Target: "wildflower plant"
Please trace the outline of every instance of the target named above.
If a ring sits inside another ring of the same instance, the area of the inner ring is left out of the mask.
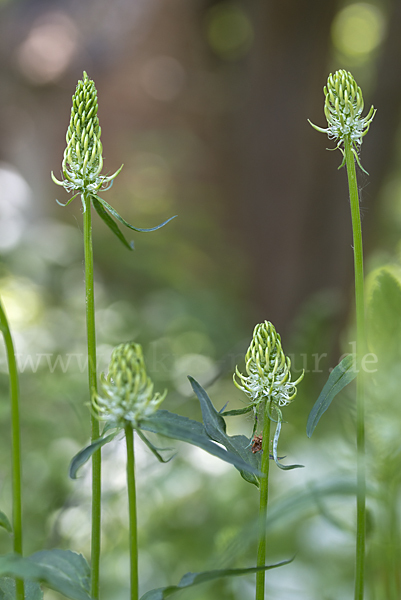
[[[253,450],[258,451],[261,443],[261,471],[265,477],[260,478],[259,541],[257,557],[257,566],[265,565],[266,555],[266,522],[268,499],[268,484],[270,453],[270,421],[276,422],[276,428],[272,447],[274,460],[279,468],[286,470],[302,467],[302,465],[283,465],[279,460],[277,453],[278,441],[283,420],[282,407],[289,405],[295,398],[297,394],[297,386],[302,380],[304,376],[304,371],[296,381],[291,381],[291,359],[285,355],[281,343],[281,339],[271,322],[266,321],[255,326],[252,339],[245,357],[245,366],[247,375],[240,374],[237,366],[233,377],[234,385],[248,396],[250,402],[246,410],[252,410],[254,414],[254,426],[252,436],[257,432],[259,418],[262,422],[262,434],[253,438],[256,442]],[[256,574],[256,600],[263,600],[265,585],[265,571]]]
[[[357,420],[356,424],[357,436],[357,519],[356,554],[355,600],[363,600],[364,593],[366,515],[365,450],[365,433],[364,400],[365,392],[364,373],[360,366],[366,347],[365,304],[362,233],[355,163],[363,170],[359,158],[359,153],[363,138],[367,133],[376,111],[372,105],[366,117],[362,117],[364,103],[361,89],[356,83],[351,73],[344,70],[339,70],[329,76],[324,90],[325,100],[324,110],[328,125],[326,130],[310,123],[317,130],[328,134],[329,138],[338,140],[336,148],[340,149],[343,155],[343,160],[340,167],[346,165],[348,178],[353,238],[357,338],[356,345],[356,366],[353,357],[348,356],[333,370],[310,414],[307,427],[307,433],[310,438],[319,419],[337,393],[357,375]]]
[[[108,191],[121,170],[122,166],[111,176],[102,175],[103,162],[101,136],[101,130],[97,113],[98,109],[97,94],[95,84],[84,71],[83,79],[78,82],[75,93],[72,98],[72,105],[70,122],[66,135],[67,145],[65,149],[62,164],[63,179],[59,180],[51,173],[53,181],[70,193],[76,192],[63,206],[70,204],[75,197],[79,195],[83,206],[85,270],[87,334],[88,354],[88,373],[90,401],[97,393],[96,342],[95,317],[91,206],[121,242],[129,249],[133,250],[133,244],[128,242],[112,217],[134,231],[153,231],[165,225],[170,219],[151,229],[135,228],[122,218],[113,207],[98,195],[99,190]],[[94,453],[92,461],[92,530],[91,545],[92,595],[96,600],[99,595],[100,544],[101,530],[101,457],[99,451]],[[92,442],[98,439],[100,434],[99,423],[96,417],[92,414],[91,419],[91,436]]]

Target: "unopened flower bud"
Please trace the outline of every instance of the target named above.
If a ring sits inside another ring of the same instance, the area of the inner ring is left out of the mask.
[[[297,393],[297,384],[303,379],[304,373],[295,381],[291,381],[291,375],[290,371],[291,363],[290,358],[286,357],[282,349],[280,336],[276,331],[272,323],[266,321],[255,326],[252,340],[245,357],[245,366],[247,375],[241,374],[237,367],[233,378],[236,387],[246,393],[250,399],[252,404],[256,406],[263,400],[267,400],[278,406],[284,406],[293,401]]]
[[[93,400],[93,408],[98,419],[108,422],[117,427],[125,427],[129,424],[133,427],[139,426],[141,419],[148,417],[156,411],[166,396],[167,390],[161,395],[153,392],[154,384],[147,375],[141,346],[135,343],[118,345],[113,351],[110,362],[108,375],[101,374],[101,391]]]
[[[361,89],[357,84],[351,73],[344,70],[339,70],[334,73],[329,75],[326,86],[324,87],[325,103],[324,110],[328,125],[328,128],[321,128],[308,121],[316,130],[327,134],[330,139],[334,139],[338,141],[337,147],[342,151],[341,146],[347,137],[351,143],[353,152],[359,164],[358,151],[362,143],[362,139],[367,133],[376,111],[372,105],[366,117],[362,117],[362,112],[364,107],[364,103]]]

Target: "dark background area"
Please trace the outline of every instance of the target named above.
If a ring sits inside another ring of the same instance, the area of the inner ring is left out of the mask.
[[[272,479],[272,499],[307,481],[352,473],[354,450],[352,389],[333,407],[314,442],[305,438],[306,418],[327,375],[353,339],[353,256],[346,173],[337,170],[342,158],[339,152],[325,152],[335,144],[311,128],[307,119],[324,128],[323,87],[331,70],[350,69],[363,91],[367,113],[372,103],[378,111],[362,146],[361,161],[369,176],[359,171],[367,272],[388,263],[399,264],[401,220],[400,134],[401,80],[401,3],[395,0],[349,3],[315,0],[200,1],[172,0],[1,1],[0,10],[0,292],[12,323],[21,371],[25,501],[26,553],[52,546],[70,547],[89,555],[89,468],[78,484],[68,481],[68,462],[89,436],[85,366],[85,331],[81,205],[78,198],[64,210],[54,200],[67,201],[68,196],[50,180],[51,169],[59,177],[73,93],[83,70],[96,82],[106,173],[125,165],[105,199],[137,227],[152,227],[175,213],[179,216],[157,233],[126,235],[135,241],[135,252],[129,253],[94,215],[97,320],[100,367],[105,370],[113,345],[133,339],[144,345],[148,368],[158,389],[169,388],[165,407],[195,418],[201,418],[185,376],[191,374],[207,386],[217,407],[239,407],[244,400],[230,381],[235,364],[241,365],[255,323],[270,319],[282,336],[285,351],[293,356],[294,371],[307,370],[295,404],[284,414],[283,453],[307,466],[302,473],[276,473]],[[182,573],[210,568],[212,552],[224,562],[226,548],[257,511],[257,493],[232,470],[182,445],[179,455],[169,466],[158,464],[140,447],[138,470],[142,590],[178,581]],[[321,517],[272,532],[271,561],[299,552],[299,559],[284,570],[271,571],[269,598],[316,600],[351,597],[353,567],[353,503],[342,498],[331,509],[347,518],[346,525]],[[123,445],[105,448],[103,597],[126,599],[128,570]],[[1,509],[10,507],[9,422],[5,357],[2,353],[0,389],[1,456],[0,487]],[[384,533],[371,552],[370,599],[392,598],[385,558],[388,546]],[[195,598],[252,598],[253,582],[236,580],[198,589]],[[253,548],[236,558],[237,566],[253,562]],[[251,422],[238,420],[231,428],[250,434]],[[7,533],[0,533],[1,551],[9,551]]]

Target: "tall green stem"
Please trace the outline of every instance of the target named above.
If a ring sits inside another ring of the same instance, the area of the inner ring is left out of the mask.
[[[13,533],[13,548],[15,553],[22,555],[22,511],[21,488],[21,454],[20,431],[19,402],[19,385],[18,374],[13,343],[9,326],[3,307],[0,300],[0,328],[3,334],[5,343],[8,363],[9,373],[11,408],[12,454],[12,511]],[[16,579],[16,600],[24,600],[24,585],[23,580]]]
[[[357,330],[357,344],[356,348],[358,373],[357,382],[357,507],[356,569],[355,586],[355,600],[364,600],[365,545],[366,519],[366,492],[365,469],[365,433],[364,410],[364,373],[361,367],[361,362],[366,346],[365,319],[364,288],[363,253],[362,236],[359,202],[355,165],[355,161],[349,136],[345,136],[344,141],[344,146],[348,178],[353,235],[355,283],[356,318]]]
[[[95,313],[94,296],[93,254],[92,237],[91,204],[89,194],[83,194],[83,200],[85,208],[84,215],[84,243],[85,265],[86,309],[88,358],[88,372],[90,401],[97,390],[96,351]],[[91,543],[91,597],[97,600],[99,596],[100,545],[101,539],[101,458],[100,449],[92,455],[92,520]],[[95,416],[91,413],[91,442],[99,438],[99,423]]]
[[[269,403],[266,401],[263,426],[262,450],[261,467],[261,472],[266,476],[260,479],[260,498],[259,521],[259,541],[257,557],[257,567],[265,566],[266,554],[266,522],[268,499],[268,485],[270,453],[270,419],[268,415],[269,409]],[[264,600],[265,590],[265,571],[261,571],[256,574],[256,600]]]
[[[130,575],[131,589],[130,600],[138,600],[138,560],[137,537],[137,525],[136,502],[135,469],[133,430],[131,426],[126,426],[125,431],[127,454],[127,483],[128,491],[129,513],[129,536],[130,558]]]

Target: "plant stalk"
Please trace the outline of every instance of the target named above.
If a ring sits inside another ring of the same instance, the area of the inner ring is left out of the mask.
[[[364,594],[365,552],[366,518],[366,489],[365,466],[365,429],[364,406],[364,373],[361,367],[361,362],[365,352],[366,346],[364,286],[363,253],[361,223],[355,163],[355,159],[352,150],[351,141],[347,135],[344,139],[344,146],[349,188],[353,235],[356,314],[357,336],[357,342],[356,349],[358,374],[356,383],[357,387],[357,420],[356,424],[357,432],[357,524],[356,553],[355,600],[363,600]]]
[[[138,557],[137,534],[136,490],[135,481],[134,435],[134,433],[131,426],[126,426],[125,431],[127,454],[127,483],[128,491],[129,513],[129,536],[130,558],[130,581],[131,587],[130,600],[138,600],[139,595],[138,590]]]
[[[257,567],[265,566],[266,556],[266,525],[268,498],[268,484],[270,457],[270,425],[269,410],[270,402],[266,401],[264,411],[262,446],[261,472],[266,476],[260,479],[260,498],[259,521],[259,542],[257,556]],[[265,570],[256,573],[256,600],[264,600],[265,592]]]
[[[9,372],[10,395],[11,405],[12,458],[12,512],[13,534],[13,548],[15,553],[22,555],[22,508],[21,475],[21,452],[20,429],[19,402],[19,385],[18,374],[12,337],[7,319],[1,301],[0,302],[0,328],[3,334],[6,349]],[[24,600],[24,583],[22,579],[16,579],[16,600]]]
[[[83,214],[84,226],[85,285],[86,293],[87,346],[88,350],[88,373],[90,400],[97,391],[96,352],[95,312],[94,297],[94,278],[92,232],[91,211],[91,203],[89,194],[85,193],[83,199],[85,209]],[[92,513],[91,546],[91,595],[93,599],[97,600],[99,596],[100,545],[101,541],[101,454],[100,449],[92,455]],[[91,411],[91,439],[92,443],[99,438],[100,433],[99,422]]]

